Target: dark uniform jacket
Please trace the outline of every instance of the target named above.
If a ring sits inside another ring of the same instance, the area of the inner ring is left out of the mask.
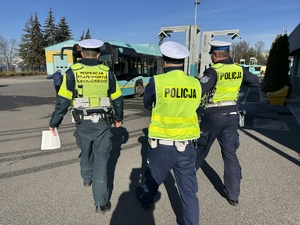
[[[55,110],[52,115],[52,117],[49,124],[52,128],[56,127],[58,128],[61,123],[63,119],[63,116],[67,113],[68,109],[68,108],[71,104],[70,100],[65,98],[58,95]],[[114,109],[115,115],[115,120],[120,123],[123,119],[123,98],[122,94],[119,98],[112,100],[112,104]],[[67,85],[67,89],[73,93],[75,93],[75,77],[73,72],[70,68],[66,72]],[[116,92],[116,82],[117,82],[114,75],[112,71],[110,69],[109,74],[109,87],[108,94],[111,94]],[[84,58],[79,60],[79,62],[85,65],[92,66],[99,64],[99,61],[96,59]]]
[[[204,71],[204,74],[200,81],[202,89],[202,95],[206,94],[207,93],[216,86],[217,80],[217,74],[216,70],[212,68],[209,68]],[[243,78],[242,85],[245,85],[251,87],[259,87],[260,84],[259,79],[256,75],[252,74],[247,68],[243,67],[242,66],[243,72]],[[232,105],[234,106],[211,107],[211,108],[204,109],[203,113],[207,114],[212,113],[222,113],[235,112],[238,110],[237,105]],[[221,60],[215,63],[232,64],[234,63],[231,58],[226,58],[228,59]]]

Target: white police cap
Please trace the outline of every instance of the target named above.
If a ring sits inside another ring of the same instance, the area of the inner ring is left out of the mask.
[[[232,43],[224,41],[219,41],[215,40],[217,41],[210,41],[209,43],[211,46],[210,52],[208,53],[211,53],[216,50],[229,50],[229,47]]]
[[[160,45],[160,50],[163,55],[173,59],[183,59],[189,56],[190,54],[189,50],[183,45],[179,43],[172,41],[167,41]]]
[[[104,43],[103,41],[96,39],[86,39],[84,40],[83,40],[79,42],[78,41],[78,45],[82,47],[82,48],[91,49],[97,49],[101,47]]]

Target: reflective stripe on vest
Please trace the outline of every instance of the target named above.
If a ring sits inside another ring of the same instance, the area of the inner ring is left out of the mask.
[[[208,94],[207,96],[213,97],[210,99],[206,99],[205,102],[207,104],[213,104],[224,101],[236,101],[238,98],[238,92],[242,82],[243,78],[243,72],[242,67],[236,64],[226,64],[218,63],[210,66],[216,70],[218,78],[215,89],[215,93],[212,95]]]
[[[200,132],[196,110],[199,107],[201,99],[201,87],[199,82],[196,78],[188,76],[181,70],[176,70],[163,74],[154,76],[156,95],[156,105],[153,107],[152,112],[151,121],[149,127],[149,137],[151,138],[171,140],[190,140],[198,138],[200,134]]]
[[[64,74],[62,78],[63,78],[62,81],[62,83],[58,93],[58,95],[70,100],[72,100],[73,96],[73,93],[67,89],[66,78],[66,74]]]

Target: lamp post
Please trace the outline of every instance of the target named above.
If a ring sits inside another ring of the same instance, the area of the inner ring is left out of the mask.
[[[195,0],[194,5],[195,5],[194,22],[194,36],[192,42],[193,40],[193,44],[192,48],[193,46],[192,50],[193,48],[192,54],[191,63],[195,65],[193,65],[194,70],[193,74],[195,77],[196,72],[199,59],[198,60],[199,56],[199,54],[197,57],[196,52],[197,52],[196,49],[197,46],[196,45],[197,29],[197,6],[202,2],[200,1]]]
[[[198,5],[202,2],[195,0],[194,5],[195,5],[195,9],[194,20],[195,28],[197,24],[196,17],[197,19],[197,5]]]

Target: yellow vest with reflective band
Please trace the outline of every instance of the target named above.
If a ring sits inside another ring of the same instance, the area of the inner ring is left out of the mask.
[[[181,70],[176,70],[163,74],[154,76],[156,96],[156,105],[153,107],[152,112],[151,121],[149,127],[149,138],[172,140],[178,141],[195,139],[199,137],[200,131],[196,109],[199,107],[201,99],[201,86],[199,82],[196,78],[188,76]]]
[[[243,78],[243,71],[241,66],[236,64],[228,64],[216,63],[218,64],[213,64],[211,67],[215,69],[217,73],[217,81],[215,89],[215,93],[209,101],[212,104],[225,101],[236,101],[238,98],[238,92],[240,88]],[[208,102],[206,99],[206,103]]]
[[[78,95],[73,97],[83,98],[89,98],[89,107],[96,107],[100,106],[100,101],[102,97],[108,97],[108,73],[109,69],[106,65],[89,66],[77,63],[70,67],[74,73],[75,81],[75,88]],[[62,85],[63,89],[59,91],[59,95],[72,100],[73,96],[73,93],[66,89],[66,79],[63,79]]]

